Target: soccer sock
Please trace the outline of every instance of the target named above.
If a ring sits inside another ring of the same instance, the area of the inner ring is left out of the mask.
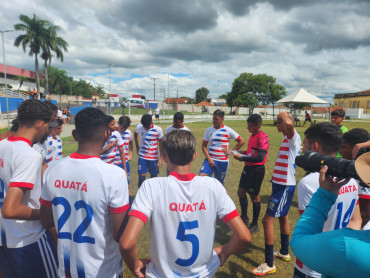
[[[280,253],[284,255],[287,255],[289,252],[289,234],[281,234],[281,248]]]
[[[243,215],[247,215],[248,201],[247,197],[242,197],[244,198],[239,198],[240,205],[241,209],[241,214]]]
[[[141,175],[139,175],[138,187],[140,188],[141,184],[145,181],[146,177]]]
[[[261,206],[260,202],[254,203],[253,201],[253,219],[252,224],[258,225],[258,219],[260,214],[261,208]]]
[[[269,267],[272,267],[273,266],[273,262],[274,258],[273,251],[274,246],[273,244],[271,245],[265,244],[265,261]]]

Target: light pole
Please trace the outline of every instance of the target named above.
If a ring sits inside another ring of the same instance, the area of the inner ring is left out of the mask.
[[[151,78],[154,82],[154,101],[155,99],[155,86],[156,80],[159,80],[159,78]]]
[[[4,38],[4,33],[8,32],[12,32],[15,30],[2,30],[4,31],[0,31],[2,35],[2,39],[3,53],[4,73],[5,81],[5,87],[4,91],[6,98],[7,116],[7,120],[8,130],[9,128],[9,115],[8,100],[8,96],[6,91],[7,89],[7,83],[6,66],[5,55]]]
[[[110,104],[111,90],[111,66],[113,66],[113,64],[110,64],[108,65],[109,69],[109,95],[110,93],[109,100],[109,107],[110,109]],[[107,110],[107,115],[108,113],[108,108]]]

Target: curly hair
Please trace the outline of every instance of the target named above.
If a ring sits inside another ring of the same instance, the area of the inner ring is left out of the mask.
[[[254,124],[255,125],[262,125],[262,119],[260,115],[256,114],[252,114],[252,115],[248,117],[247,122],[250,122]]]
[[[334,110],[332,113],[331,111],[331,116],[336,116],[344,118],[345,116],[345,111],[341,109],[338,109]]]
[[[141,119],[141,124],[144,126],[142,127],[149,128],[152,123],[152,116],[148,114],[144,114]]]
[[[106,116],[103,112],[98,109],[89,107],[84,109],[77,113],[75,119],[75,123],[76,131],[78,135],[80,141],[85,141],[94,142],[102,140],[104,137],[104,133],[107,128],[106,120]]]
[[[343,140],[351,146],[354,147],[356,144],[366,142],[369,140],[370,140],[370,135],[368,131],[362,128],[354,128],[343,134]]]
[[[35,123],[39,121],[43,121],[46,123],[50,121],[51,120],[52,112],[50,108],[45,104],[42,102],[38,100],[29,99],[22,102],[20,106],[18,108],[18,114],[17,118],[19,122],[19,126],[20,126],[24,125],[28,127],[32,127]]]
[[[316,142],[320,144],[324,153],[327,154],[332,154],[338,152],[341,144],[342,138],[342,134],[340,128],[332,123],[325,122],[323,123],[319,123],[310,127],[306,130],[304,134],[309,143],[312,144]]]

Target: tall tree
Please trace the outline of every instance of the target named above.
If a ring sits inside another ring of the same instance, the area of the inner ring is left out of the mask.
[[[28,46],[29,48],[29,56],[35,56],[35,63],[36,83],[37,91],[40,92],[40,83],[39,74],[38,57],[42,46],[45,45],[46,35],[46,29],[50,26],[50,22],[46,20],[39,19],[34,13],[33,18],[31,18],[25,15],[21,14],[19,17],[20,23],[14,25],[14,29],[18,31],[25,31],[26,33],[18,36],[15,40],[14,45],[18,48],[21,44],[25,53]]]
[[[57,33],[61,28],[58,26],[50,25],[46,31],[45,39],[44,43],[41,47],[43,52],[42,51],[41,57],[44,61],[44,68],[45,86],[45,90],[46,94],[50,94],[49,87],[49,81],[48,68],[51,64],[52,56],[53,58],[52,51],[56,54],[57,59],[60,59],[63,63],[63,50],[67,52],[68,43],[62,38],[57,35]]]
[[[206,100],[207,97],[209,93],[209,90],[207,88],[203,87],[202,87],[198,89],[197,89],[195,93],[195,101],[196,103],[200,103],[202,101]]]
[[[18,75],[14,77],[14,80],[16,80],[20,82],[19,89],[18,87],[18,91],[19,93],[20,89],[24,82],[28,82],[28,78],[27,78],[23,76]]]

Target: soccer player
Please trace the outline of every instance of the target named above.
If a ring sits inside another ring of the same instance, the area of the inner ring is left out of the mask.
[[[122,273],[122,261],[119,255],[119,247],[118,242],[124,227],[123,222],[129,208],[129,202],[127,178],[125,174],[120,168],[103,162],[100,157],[101,149],[109,135],[104,113],[95,108],[86,108],[78,113],[75,118],[75,130],[71,133],[78,144],[78,150],[67,157],[49,166],[45,173],[41,197],[41,219],[45,228],[56,227],[58,231],[58,256],[59,262],[58,277],[119,277]]]
[[[173,125],[167,127],[165,131],[165,134],[167,134],[174,130],[186,130],[190,131],[190,129],[183,125],[184,120],[184,116],[183,113],[179,112],[177,112],[174,114],[173,121]]]
[[[324,224],[323,232],[347,227],[359,230],[361,227],[361,219],[358,201],[358,184],[354,179],[350,179],[341,189],[340,194],[332,208],[329,212],[328,217]],[[336,125],[329,123],[319,123],[308,128],[305,132],[305,137],[303,141],[303,151],[310,150],[325,155],[335,157],[341,145],[342,138],[342,134],[340,130]],[[299,182],[297,186],[299,214],[302,214],[305,210],[313,195],[319,187],[319,172],[307,173]],[[294,278],[309,277],[321,277],[321,275],[304,264],[296,257],[295,266]]]
[[[121,253],[128,267],[136,277],[189,277],[212,277],[220,265],[222,266],[230,255],[242,250],[251,239],[251,235],[239,216],[234,204],[223,186],[214,178],[197,176],[191,172],[191,163],[196,159],[196,139],[188,130],[173,131],[165,136],[163,140],[163,158],[170,172],[170,176],[146,180],[137,193],[130,215],[128,224],[120,241]],[[147,262],[137,259],[137,242],[139,234],[149,218],[151,223],[150,262],[144,271],[144,267]],[[232,235],[229,243],[213,249],[216,219],[217,216],[225,222],[232,231]]]
[[[48,165],[48,166],[52,163],[62,158],[63,158],[62,140],[58,137],[61,133],[63,130],[63,120],[59,119],[56,119],[56,120],[50,123],[49,130],[49,135],[43,145],[44,149],[46,153],[46,161]]]
[[[283,133],[284,137],[280,146],[272,177],[272,193],[270,197],[265,215],[262,220],[264,229],[265,243],[265,263],[252,270],[253,274],[261,276],[276,272],[276,268],[273,262],[274,256],[288,261],[290,260],[289,249],[289,224],[288,213],[294,194],[296,182],[295,179],[295,157],[300,154],[301,139],[294,127],[294,116],[290,113],[282,112],[278,114],[276,126],[278,131]],[[280,251],[274,251],[274,222],[275,218],[279,218],[281,238],[281,247]]]
[[[229,149],[229,144],[230,138],[238,141],[233,150],[238,150],[245,144],[245,140],[241,136],[228,126],[223,125],[224,117],[224,113],[221,109],[216,109],[213,114],[213,127],[208,127],[204,135],[202,146],[202,151],[206,157],[201,168],[200,172],[200,176],[211,176],[214,172],[214,177],[218,180],[224,185],[224,182],[229,162],[228,156],[223,153],[223,149]],[[207,149],[208,142],[210,147]]]
[[[152,123],[152,116],[148,114],[144,114],[141,119],[141,124],[137,125],[135,129],[134,136],[137,153],[139,155],[138,164],[138,172],[139,176],[138,187],[140,188],[141,184],[145,181],[146,174],[148,169],[150,174],[151,178],[156,177],[159,172],[159,168],[162,164],[162,157],[159,158],[158,148],[161,156],[162,156],[162,148],[161,141],[163,137],[163,132],[161,128],[157,126]],[[140,136],[140,148],[138,142],[138,136]]]
[[[110,115],[106,115],[105,119],[106,125],[107,123],[108,130],[111,134],[101,150],[101,159],[105,162],[109,164],[113,164],[123,169],[127,175],[126,163],[122,163],[126,161],[125,153],[123,149],[124,143],[122,139],[121,135],[116,129],[116,123],[114,118]]]
[[[370,140],[370,136],[368,131],[364,129],[360,128],[354,128],[343,134],[341,146],[339,151],[343,159],[352,160],[352,153],[354,148],[357,144],[361,144],[366,142]],[[362,226],[366,225],[370,219],[370,188],[365,186],[359,186],[359,203],[360,211],[362,219]],[[370,149],[365,149],[365,152],[370,151]]]
[[[158,124],[159,122],[160,110],[158,105],[155,110],[155,118],[157,121]]]
[[[309,113],[306,111],[305,112],[305,119],[303,125],[302,126],[303,128],[306,122],[310,122],[312,126],[312,124],[311,117]]]
[[[238,195],[242,213],[241,218],[246,225],[249,226],[249,219],[247,214],[248,204],[247,193],[249,194],[253,204],[253,220],[249,227],[251,234],[253,234],[259,231],[258,220],[261,208],[259,192],[265,175],[265,166],[269,145],[269,139],[266,133],[262,132],[262,120],[261,116],[257,114],[254,114],[247,118],[247,129],[251,134],[248,143],[247,152],[230,152],[229,150],[225,150],[226,153],[233,154],[234,158],[240,161],[243,161],[245,165],[240,178],[238,191]]]
[[[345,117],[345,111],[341,109],[337,109],[332,112],[331,113],[331,122],[340,128],[340,129],[343,134],[347,132],[349,130],[343,125],[343,121]]]
[[[26,100],[19,105],[17,118],[19,125],[16,134],[0,142],[0,181],[1,185],[0,200],[1,211],[0,220],[0,246],[0,269],[6,277],[56,277],[57,265],[56,248],[49,231],[45,231],[40,222],[40,206],[39,199],[41,192],[41,167],[42,159],[40,154],[32,148],[32,144],[38,141],[47,134],[52,113],[48,106],[37,100]]]
[[[130,127],[131,121],[129,117],[127,116],[122,116],[119,118],[118,127],[118,132],[119,132],[124,143],[123,148],[125,155],[126,163],[125,161],[126,166],[128,181],[129,184],[130,176],[130,167],[129,163],[132,159],[133,147],[132,137],[132,133],[128,128]],[[118,159],[119,153],[116,153],[116,159]]]

